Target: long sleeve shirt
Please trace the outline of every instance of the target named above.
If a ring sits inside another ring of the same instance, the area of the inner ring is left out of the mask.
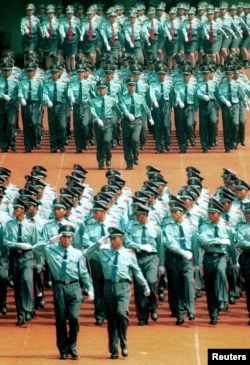
[[[205,250],[205,252],[211,253],[215,253],[230,254],[233,264],[237,263],[236,253],[236,249],[234,243],[234,235],[231,227],[225,224],[225,221],[221,218],[220,221],[217,226],[218,226],[218,237],[215,237],[214,233],[215,231],[215,225],[211,222],[205,223],[201,225],[200,230],[198,236],[199,245]],[[228,243],[225,243],[224,239],[228,239]]]
[[[135,279],[138,284],[142,286],[144,291],[148,290],[148,286],[147,282],[142,273],[140,268],[139,268],[135,253],[130,250],[123,247],[116,251],[115,249],[111,248],[107,250],[100,250],[100,245],[98,241],[96,244],[89,247],[85,253],[87,257],[92,258],[98,259],[102,266],[104,276],[105,280],[111,280],[112,276],[112,270],[113,270],[116,253],[118,251],[118,259],[117,266],[116,279],[128,280],[130,283],[132,279],[131,276]]]
[[[106,95],[104,96],[105,108],[103,108],[103,97],[99,96],[91,100],[91,113],[93,117],[94,120],[102,119],[101,120],[108,118],[112,118],[112,114],[113,110],[120,116],[121,112],[114,98],[110,96]]]
[[[83,255],[79,250],[75,248],[70,245],[67,249],[66,277],[65,281],[72,281],[81,279],[84,285],[89,291],[93,291],[92,281],[91,280],[86,267]],[[65,249],[60,243],[54,244],[50,244],[42,243],[33,249],[35,253],[44,256],[46,260],[51,271],[52,275],[55,280],[60,280],[60,274],[64,257]]]
[[[134,102],[135,110],[134,117],[137,118],[141,118],[142,114],[142,109],[144,109],[144,110],[147,115],[148,119],[151,119],[151,113],[147,105],[144,97],[136,93],[133,94],[134,98]],[[127,93],[129,94],[126,94],[121,97],[119,105],[122,111],[126,117],[133,112],[132,111],[131,94]]]
[[[143,225],[136,221],[130,227],[129,231],[125,236],[124,243],[125,247],[134,249],[136,252],[141,253],[142,237],[143,226],[145,226],[146,238],[147,243],[153,247],[151,252],[157,254],[159,258],[159,265],[164,267],[165,259],[165,250],[164,248],[162,234],[160,226],[149,220],[145,225]]]
[[[194,261],[194,265],[197,266],[199,265],[199,253],[197,239],[197,226],[189,221],[184,219],[182,223],[175,222],[173,219],[169,221],[165,228],[165,244],[167,249],[173,253],[181,256],[183,251],[183,250],[187,250],[193,252]],[[181,240],[180,233],[180,225],[182,226],[185,238],[185,249],[180,245]]]

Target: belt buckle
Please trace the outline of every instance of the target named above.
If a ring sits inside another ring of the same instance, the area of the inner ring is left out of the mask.
[[[218,257],[219,255],[219,253],[213,253],[213,257]]]
[[[18,252],[16,253],[20,254],[24,251],[21,249],[20,249],[16,251]]]
[[[66,280],[64,281],[65,285],[69,285],[70,283],[70,281],[68,280]]]

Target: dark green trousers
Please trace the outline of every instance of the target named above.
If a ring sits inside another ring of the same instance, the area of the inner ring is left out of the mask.
[[[135,119],[137,120],[131,122],[128,118],[124,118],[122,123],[123,143],[124,158],[127,164],[127,166],[132,167],[134,162],[134,161],[138,159],[139,152],[138,148],[140,135],[142,124],[142,123],[141,119]]]

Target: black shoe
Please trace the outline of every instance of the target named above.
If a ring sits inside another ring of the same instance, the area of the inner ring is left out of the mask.
[[[122,355],[123,357],[127,357],[128,355],[128,348],[125,346],[123,346],[122,349]]]
[[[178,317],[176,323],[176,325],[182,325],[184,322],[184,318],[182,317]]]
[[[229,303],[231,304],[235,304],[235,298],[233,297],[229,297]]]
[[[236,150],[237,148],[237,144],[238,143],[234,142],[233,143],[232,149]]]
[[[148,320],[140,320],[138,323],[139,327],[140,326],[148,325]]]
[[[231,152],[230,149],[226,149],[225,152],[226,153],[230,153]]]
[[[74,360],[80,359],[78,358],[80,357],[76,349],[68,349],[68,354],[72,356],[70,357]]]
[[[158,295],[159,301],[164,301],[165,297],[164,293],[163,292],[159,293],[159,297]]]
[[[41,149],[41,147],[40,143],[39,143],[35,145],[35,148],[39,150]]]
[[[163,152],[163,150],[158,150],[157,149],[156,154],[162,154]]]
[[[246,145],[245,141],[242,141],[241,144],[241,146],[246,146]]]
[[[217,323],[217,317],[215,316],[213,317],[211,317],[211,319],[209,323],[209,324],[214,325],[218,324]]]
[[[196,142],[193,140],[190,141],[192,147],[195,147],[196,146]]]
[[[32,314],[29,312],[28,311],[25,315],[25,320],[27,321],[31,321],[32,319]]]
[[[95,145],[95,141],[92,139],[89,141],[90,145],[94,146]]]
[[[95,325],[97,326],[101,326],[103,324],[104,320],[102,319],[98,319],[97,321],[96,319]]]
[[[201,293],[200,290],[196,290],[195,293],[195,299],[200,298],[201,297]]]
[[[219,304],[219,311],[227,311],[228,307],[227,303],[223,301],[222,300]]]
[[[86,151],[90,150],[89,149],[88,145],[86,145],[83,149]]]
[[[135,159],[134,162],[135,165],[139,165],[139,160],[137,159]]]
[[[111,353],[110,359],[118,359],[119,357],[119,356],[118,352],[113,352],[115,353]]]
[[[186,149],[182,149],[178,152],[181,154],[186,153]]]
[[[158,317],[158,313],[155,311],[151,313],[151,318],[153,321],[157,321]]]
[[[37,307],[40,308],[44,308],[45,306],[45,301],[43,297],[41,296],[42,297],[37,297]]]
[[[108,168],[111,164],[111,160],[106,160],[106,165]]]
[[[65,152],[65,148],[63,147],[61,147],[60,150],[63,154]]]
[[[103,170],[104,169],[104,165],[103,164],[99,164],[98,166],[99,170]]]
[[[208,150],[207,149],[203,149],[203,153],[208,153]]]
[[[194,320],[195,318],[195,314],[191,313],[189,313],[188,316],[189,320]]]
[[[52,149],[51,148],[50,153],[57,153],[57,149]]]
[[[6,315],[8,310],[6,305],[4,305],[6,304],[2,305],[1,310],[2,315]]]
[[[165,147],[167,151],[171,151],[171,149],[170,145],[166,145]]]
[[[31,153],[31,149],[26,149],[25,148],[24,153]]]
[[[8,152],[8,148],[2,148],[2,152],[5,152],[3,153]]]
[[[116,143],[114,141],[111,145],[112,148],[116,148]]]
[[[132,165],[128,165],[126,168],[126,170],[133,170],[133,166]]]
[[[16,145],[14,142],[10,147],[13,152],[16,152]]]
[[[76,152],[76,154],[81,154],[82,152],[82,150],[81,149],[77,149]]]
[[[48,280],[50,281],[45,282],[45,284],[44,284],[47,289],[53,288],[52,287],[52,281]]]
[[[145,144],[141,144],[140,147],[141,150],[145,150]]]
[[[61,360],[65,360],[68,359],[68,355],[67,352],[61,352],[60,354],[60,358]]]
[[[22,316],[18,316],[18,321],[16,322],[16,326],[22,326],[24,323],[24,318]]]

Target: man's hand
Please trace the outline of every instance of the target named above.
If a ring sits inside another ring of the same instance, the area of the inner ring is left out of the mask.
[[[99,120],[98,118],[97,123],[99,127],[103,127],[104,125],[103,121],[100,119]]]
[[[32,247],[32,245],[28,243],[22,243],[21,245],[21,249],[24,250],[30,250]]]
[[[134,115],[133,114],[129,114],[128,117],[128,118],[130,121],[134,121],[135,119]]]
[[[181,100],[179,103],[179,106],[182,110],[185,106],[185,105]]]
[[[147,297],[150,295],[150,290],[146,290],[145,292],[144,290],[144,296]]]
[[[88,291],[88,296],[89,300],[94,300],[94,293],[92,291]]]
[[[152,252],[152,245],[148,244],[142,244],[144,245],[140,245],[140,247],[141,251]]]
[[[159,275],[164,275],[166,271],[165,267],[163,266],[159,266],[158,271]]]
[[[21,100],[21,104],[22,106],[26,106],[27,104],[26,100],[24,98],[22,99]]]
[[[54,244],[56,243],[59,242],[60,238],[62,235],[63,234],[58,234],[54,236],[49,240]]]
[[[187,250],[183,250],[182,254],[183,258],[185,258],[187,260],[191,260],[193,256],[192,252],[191,252]]]
[[[53,103],[49,100],[47,104],[49,108],[52,108],[53,107]]]
[[[3,97],[5,101],[9,101],[10,100],[10,96],[6,94],[4,94]]]

